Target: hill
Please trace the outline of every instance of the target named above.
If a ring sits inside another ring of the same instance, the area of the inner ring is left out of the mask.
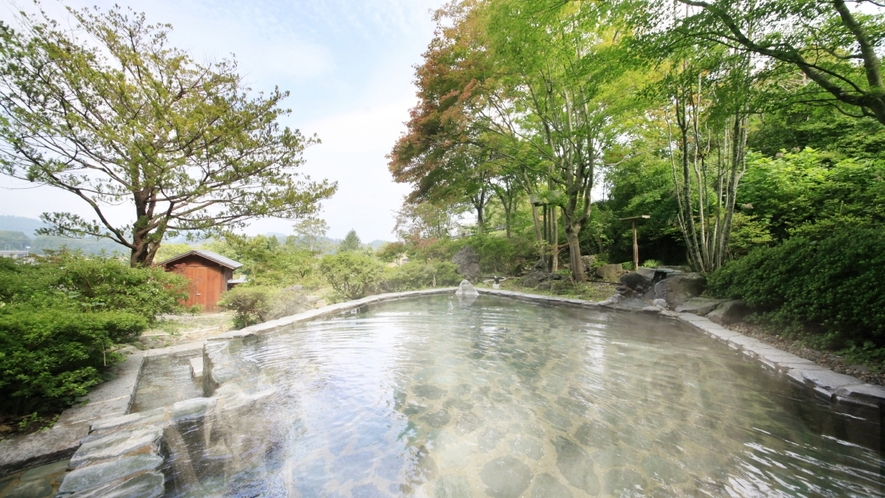
[[[7,215],[0,215],[0,231],[22,232],[23,233],[30,238],[36,237],[35,231],[39,228],[46,227],[45,223],[38,219]]]

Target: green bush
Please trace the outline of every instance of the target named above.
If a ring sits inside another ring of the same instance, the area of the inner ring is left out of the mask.
[[[336,254],[324,256],[320,262],[319,267],[320,272],[326,279],[339,296],[344,299],[354,299],[362,297],[372,290],[380,283],[383,269],[380,263],[373,257],[355,252],[344,252]]]
[[[449,262],[436,261],[426,263],[422,261],[411,261],[398,267],[385,268],[382,281],[380,285],[385,292],[396,292],[421,289],[435,286],[442,287],[456,285],[461,279],[457,272],[457,265]]]
[[[880,229],[842,227],[820,241],[804,237],[794,237],[775,247],[756,249],[743,258],[732,262],[709,276],[710,290],[722,297],[742,298],[752,305],[765,311],[764,317],[776,324],[802,328],[824,346],[840,348],[872,341],[878,347],[885,346],[885,297],[881,284],[882,272],[885,267],[885,233]]]
[[[278,290],[272,288],[260,286],[244,286],[240,285],[223,294],[218,304],[223,308],[234,311],[234,325],[237,329],[266,321],[272,306],[271,302]]]
[[[519,273],[522,268],[535,262],[539,257],[530,239],[519,237],[505,238],[479,235],[471,237],[466,240],[466,245],[470,245],[476,252],[479,258],[479,264],[483,275],[493,274],[506,275],[514,275]]]
[[[144,317],[152,323],[159,314],[182,312],[179,300],[187,298],[187,279],[158,267],[142,268],[132,268],[125,262],[110,258],[88,257],[75,253],[60,252],[37,260],[36,264],[14,262],[5,258],[0,264],[0,302],[11,304],[27,304],[36,308],[61,308],[86,312],[109,311],[125,311]]]
[[[67,406],[77,397],[87,394],[88,389],[102,381],[101,369],[123,359],[120,355],[109,351],[114,344],[134,338],[147,327],[147,320],[131,313],[118,311],[86,313],[60,309],[34,309],[20,305],[8,305],[0,309],[0,397],[11,401],[3,410],[15,414],[58,410]]]
[[[235,312],[234,323],[235,328],[242,328],[274,319],[299,313],[312,308],[305,295],[298,290],[286,288],[246,285],[240,285],[222,295],[219,305],[224,308]]]

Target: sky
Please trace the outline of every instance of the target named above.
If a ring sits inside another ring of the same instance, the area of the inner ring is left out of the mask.
[[[444,0],[196,0],[67,0],[64,4],[76,8],[97,6],[104,12],[115,4],[145,13],[149,23],[169,23],[173,28],[170,37],[172,45],[188,51],[197,61],[206,62],[235,56],[240,72],[254,92],[272,90],[275,86],[292,93],[282,104],[293,112],[279,123],[299,130],[306,135],[317,134],[322,142],[305,150],[306,165],[300,169],[314,179],[338,181],[338,192],[323,204],[320,216],[330,226],[327,236],[341,239],[353,228],[362,241],[393,240],[394,211],[398,209],[410,186],[392,182],[385,156],[404,129],[410,107],[415,106],[414,70],[433,35],[432,10],[441,7]],[[84,202],[60,190],[30,185],[0,176],[0,214],[37,218],[42,212],[65,211],[94,218]],[[265,219],[252,222],[246,233],[259,234],[270,232],[292,233],[290,220]],[[30,0],[0,0],[0,19],[10,23],[19,9],[32,9]],[[42,8],[60,20],[65,10],[56,0],[44,0]],[[115,212],[116,220],[128,219],[128,211],[120,207]]]

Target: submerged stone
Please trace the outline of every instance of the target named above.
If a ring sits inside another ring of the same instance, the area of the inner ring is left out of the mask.
[[[496,498],[515,498],[521,496],[531,482],[533,475],[527,465],[513,457],[508,456],[496,459],[486,464],[480,474],[481,479],[487,487],[486,494]]]
[[[153,451],[158,447],[163,431],[157,427],[128,431],[122,431],[85,442],[70,460],[70,467],[75,469],[79,467],[118,457],[130,452],[138,450],[143,447],[150,446]]]
[[[549,474],[545,473],[540,475],[535,478],[531,493],[531,498],[572,498],[572,494],[568,487],[559,482],[556,478]]]
[[[456,476],[442,476],[432,483],[433,496],[437,498],[472,498],[472,493],[468,482],[464,477]]]
[[[448,424],[451,419],[450,414],[446,410],[442,409],[437,411],[426,414],[419,419],[435,428],[441,428],[447,424]]]
[[[577,444],[559,435],[553,442],[557,452],[557,466],[562,474],[568,481],[571,485],[584,491],[589,494],[594,495],[598,494],[600,489],[600,484],[599,479],[593,469],[593,461],[584,449]]]
[[[143,453],[125,457],[115,460],[79,468],[74,470],[66,475],[64,481],[59,489],[59,494],[71,493],[102,485],[109,482],[124,478],[140,472],[157,470],[163,465],[163,458],[157,455]]]

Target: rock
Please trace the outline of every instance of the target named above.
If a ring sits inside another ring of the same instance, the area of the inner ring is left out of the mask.
[[[652,303],[653,306],[655,306],[659,307],[664,310],[668,309],[668,305],[666,300],[662,299],[654,299]]]
[[[150,471],[160,471],[163,463],[163,458],[158,455],[149,453],[131,455],[114,460],[76,469],[67,474],[58,492],[62,494],[72,493],[103,485],[109,482],[131,476],[141,472]]]
[[[616,281],[621,274],[626,273],[621,264],[608,264],[600,267],[596,270],[596,275],[604,280],[609,281]]]
[[[618,280],[620,285],[617,288],[619,293],[626,296],[641,295],[646,292],[651,285],[651,280],[636,272],[622,274]]]
[[[528,466],[510,455],[493,460],[485,465],[480,474],[483,483],[487,486],[486,495],[498,498],[515,498],[521,496],[526,490],[534,477]]]
[[[593,266],[596,262],[597,256],[595,255],[586,255],[581,257],[584,267],[586,273],[593,273]]]
[[[479,258],[475,251],[469,246],[465,246],[452,257],[452,262],[458,266],[458,272],[462,277],[471,282],[477,282],[480,276]]]
[[[706,315],[709,320],[721,325],[729,325],[743,320],[751,311],[744,300],[730,300],[721,303],[716,309]]]
[[[537,288],[543,284],[558,280],[563,280],[563,276],[561,274],[551,273],[538,269],[533,269],[523,278],[523,287]]]
[[[597,495],[600,490],[600,481],[593,469],[595,464],[586,451],[577,444],[559,435],[553,442],[557,455],[556,464],[561,473],[571,485],[591,495]]]
[[[706,280],[704,276],[698,273],[689,273],[687,274],[680,274],[671,276],[657,283],[654,288],[656,299],[664,299],[669,307],[674,309],[692,297],[698,296],[702,293],[706,286]]]
[[[629,311],[640,311],[649,305],[646,302],[634,297],[623,297],[617,301],[605,304],[605,301],[598,304],[615,309]]]
[[[655,269],[651,268],[650,268],[641,267],[636,270],[636,272],[650,281],[654,278],[656,271]]]
[[[119,458],[127,453],[139,451],[143,448],[149,448],[156,453],[162,437],[162,432],[159,428],[150,427],[145,429],[125,430],[107,436],[85,441],[71,459],[70,468],[75,469],[81,467]]]
[[[719,299],[704,298],[698,297],[692,297],[676,307],[674,311],[692,313],[701,316],[707,315],[719,306],[724,301]]]
[[[571,498],[572,494],[568,488],[551,475],[545,473],[536,477],[534,485],[532,489],[531,498]]]
[[[463,280],[456,291],[456,295],[460,297],[473,297],[478,296],[478,292],[469,281]]]

